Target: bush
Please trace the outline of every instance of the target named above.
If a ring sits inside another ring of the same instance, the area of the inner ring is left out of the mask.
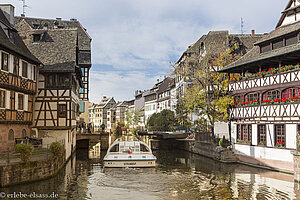
[[[34,149],[35,148],[31,145],[33,144],[17,144],[16,147],[16,152],[19,153],[20,153],[20,159],[25,163],[30,161],[32,153]]]
[[[61,144],[58,142],[53,142],[50,146],[50,151],[53,153],[54,157],[62,157],[63,155],[63,148],[62,144]]]

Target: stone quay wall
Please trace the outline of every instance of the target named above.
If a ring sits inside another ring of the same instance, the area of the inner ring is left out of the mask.
[[[0,167],[0,187],[4,187],[12,185],[36,181],[45,179],[49,178],[53,176],[63,167],[66,162],[65,158],[64,157],[56,158],[52,157],[46,160],[30,162],[26,164],[22,163],[14,164]]]

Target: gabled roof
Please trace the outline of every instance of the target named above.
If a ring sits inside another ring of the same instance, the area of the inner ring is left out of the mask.
[[[91,38],[87,32],[87,30],[82,26],[80,22],[75,19],[67,20],[62,20],[58,18],[56,19],[45,19],[41,18],[21,17],[15,17],[15,24],[19,23],[22,20],[24,20],[34,29],[37,24],[38,26],[37,30],[38,29],[61,29],[59,28],[66,29],[78,29],[78,33],[79,41],[78,45],[80,50],[91,50],[91,48],[90,44]]]
[[[218,53],[225,50],[225,49],[229,48],[231,42],[235,40],[236,41],[240,44],[244,53],[245,53],[254,47],[252,45],[262,37],[262,35],[255,34],[257,35],[250,35],[245,34],[241,35],[237,34],[231,34],[230,35],[228,31],[208,31],[210,32],[206,35],[202,35],[197,42],[196,42],[187,49],[181,56],[177,62],[177,64],[181,62],[185,55],[194,54],[199,55],[201,50],[207,54],[209,54],[214,53],[212,54]]]
[[[2,28],[0,26],[0,49],[1,47],[8,50],[17,54],[22,57],[23,57],[23,59],[31,62],[35,64],[39,64],[41,63],[28,49],[23,42],[17,31],[12,27],[7,19],[4,14],[2,10],[0,8],[0,23],[2,23],[9,31],[11,36],[9,39],[8,37]]]
[[[78,35],[77,28],[57,29],[43,29],[43,30],[27,28],[29,24],[24,20],[16,24],[16,28],[18,29],[20,36],[22,36],[27,47],[44,65],[53,65],[63,63],[70,63],[72,62],[77,63],[77,41]],[[35,34],[41,34],[41,40],[34,43],[32,35]]]
[[[286,17],[287,17],[289,11],[294,10],[299,8],[299,5],[295,6],[293,6],[293,3],[296,1],[294,0],[289,0],[289,1],[286,7],[285,6],[285,10],[283,11],[281,16],[276,26],[276,28],[280,27],[282,24],[285,18]]]
[[[253,64],[254,63],[266,61],[267,59],[274,58],[287,54],[300,51],[300,43],[299,43],[292,45],[287,46],[270,51],[264,53],[260,53],[260,48],[258,44],[274,39],[282,37],[285,35],[290,34],[292,33],[300,30],[300,22],[296,22],[298,23],[291,24],[284,26],[282,26],[276,29],[269,34],[265,36],[262,40],[257,43],[257,45],[242,57],[236,61],[228,65],[219,71],[222,72],[232,71],[235,69],[241,67],[245,65]]]
[[[161,84],[158,86],[159,88],[157,92],[159,94],[160,94],[171,89],[174,85],[175,87],[175,79],[170,77],[166,77],[163,81],[162,84]]]

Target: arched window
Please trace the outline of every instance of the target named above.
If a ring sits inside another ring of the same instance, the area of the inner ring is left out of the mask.
[[[282,98],[287,98],[285,99],[296,97],[294,96],[299,96],[300,94],[300,88],[287,88],[289,89],[285,89],[282,93]]]
[[[269,100],[274,100],[278,98],[280,98],[280,92],[277,90],[269,90],[271,91],[266,91],[268,92],[263,93],[263,97],[262,101]]]
[[[10,141],[14,140],[14,132],[11,128],[8,133],[8,140]]]
[[[245,102],[255,101],[256,99],[258,102],[259,96],[259,94],[257,93],[250,93],[246,95],[245,96]]]
[[[22,137],[24,138],[26,135],[26,130],[24,128],[22,131]]]

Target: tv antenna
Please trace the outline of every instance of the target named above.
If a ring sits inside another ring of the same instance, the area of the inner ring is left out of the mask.
[[[25,8],[28,8],[28,5],[26,4],[26,0],[19,0],[23,2],[23,7],[22,5],[23,9],[23,10],[22,14],[25,15],[26,11],[25,13]]]
[[[242,17],[241,20],[241,33],[243,36],[244,33],[244,29],[243,31],[244,25],[244,21]]]

